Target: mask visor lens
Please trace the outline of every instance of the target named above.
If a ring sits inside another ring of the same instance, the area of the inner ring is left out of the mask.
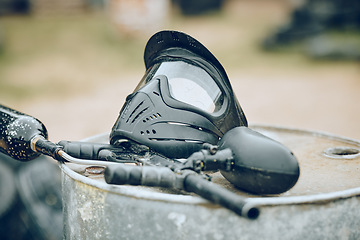
[[[223,96],[221,90],[210,75],[204,70],[199,67],[192,65],[182,61],[176,61],[172,62],[165,62],[161,63],[154,76],[163,75],[167,76],[169,84],[171,96],[177,100],[191,105],[211,113],[215,112],[221,108],[223,101]]]

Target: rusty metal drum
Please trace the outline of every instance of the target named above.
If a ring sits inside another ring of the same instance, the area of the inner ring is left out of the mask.
[[[64,216],[64,239],[212,239],[216,240],[247,239],[360,239],[360,141],[340,137],[325,133],[271,126],[253,125],[251,128],[280,142],[292,150],[299,161],[301,172],[299,180],[290,191],[276,196],[265,196],[249,195],[236,189],[218,173],[211,173],[214,182],[249,199],[250,203],[260,208],[260,216],[254,220],[243,218],[226,209],[211,203],[195,195],[173,192],[166,189],[135,186],[118,186],[105,184],[102,168],[69,164],[61,164],[62,174],[63,206]],[[85,140],[87,141],[108,142],[108,134],[102,134]]]

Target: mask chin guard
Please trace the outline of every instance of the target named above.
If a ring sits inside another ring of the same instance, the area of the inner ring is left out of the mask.
[[[144,57],[146,69],[146,73],[133,93],[128,96],[112,129],[110,136],[110,144],[117,144],[118,140],[128,139],[147,146],[169,158],[188,158],[194,151],[199,151],[204,143],[217,144],[220,138],[229,130],[238,126],[247,126],[247,120],[234,94],[225,70],[211,52],[195,39],[183,33],[174,31],[161,31],[152,36],[145,47]]]

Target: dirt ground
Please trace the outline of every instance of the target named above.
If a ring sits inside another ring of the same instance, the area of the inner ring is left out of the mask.
[[[277,26],[285,22],[292,7],[288,1],[234,1],[228,1],[222,13],[215,13],[200,17],[185,17],[173,10],[162,28],[181,30],[193,36],[210,49],[226,69],[238,99],[244,110],[250,124],[264,124],[328,132],[342,136],[360,140],[360,63],[348,61],[316,61],[308,58],[298,51],[284,51],[276,53],[263,52],[259,46],[260,41]],[[64,32],[57,32],[46,24],[50,29],[38,27],[35,35],[29,29],[26,35],[15,36],[10,44],[13,52],[29,52],[17,60],[11,58],[5,62],[4,57],[0,68],[1,88],[0,103],[4,104],[35,116],[47,126],[51,140],[77,140],[110,131],[127,94],[131,93],[144,73],[142,53],[150,33],[135,37],[127,37],[118,32],[111,21],[102,14],[87,13],[85,17],[68,17],[59,28]],[[37,22],[43,21],[45,17],[4,18],[4,29],[11,25],[13,34],[19,25],[31,26]],[[94,42],[99,36],[86,35],[95,29],[102,33],[108,47],[104,48],[101,41]],[[32,46],[30,41],[39,42],[42,38],[40,32],[51,37],[46,46]],[[20,98],[4,88],[21,89],[22,93]],[[29,50],[34,47],[41,48],[49,47],[49,52],[39,50],[35,53]],[[60,45],[60,49],[52,49],[49,44],[54,46]],[[85,21],[85,25],[78,24]],[[70,27],[63,27],[67,23]]]

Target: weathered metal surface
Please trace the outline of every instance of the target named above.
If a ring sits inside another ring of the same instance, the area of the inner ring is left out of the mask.
[[[327,134],[285,128],[261,126],[250,127],[281,142],[292,150],[300,163],[301,173],[299,181],[289,192],[276,196],[258,196],[248,195],[237,190],[218,173],[212,174],[215,182],[242,195],[249,197],[254,205],[260,206],[261,210],[259,218],[255,220],[249,220],[238,216],[227,209],[214,205],[199,197],[177,192],[171,192],[165,189],[130,186],[115,186],[106,184],[101,173],[93,174],[82,166],[76,165],[62,165],[63,185],[64,220],[64,238],[69,239],[215,239],[341,239],[360,239],[360,142]],[[108,135],[104,134],[86,140],[106,142]]]

